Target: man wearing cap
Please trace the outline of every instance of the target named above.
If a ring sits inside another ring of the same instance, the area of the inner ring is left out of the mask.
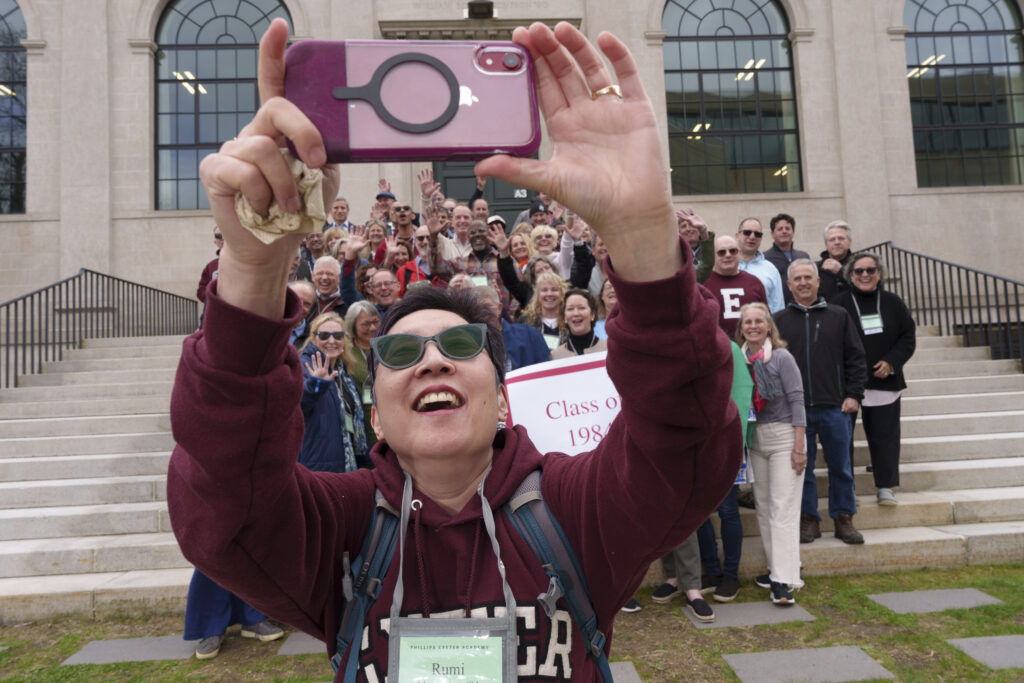
[[[541,225],[551,225],[551,214],[547,204],[539,199],[535,199],[531,204],[529,210],[529,217],[531,224],[535,227]]]

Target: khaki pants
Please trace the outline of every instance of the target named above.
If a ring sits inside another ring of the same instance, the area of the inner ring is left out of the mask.
[[[756,516],[772,582],[773,581],[798,587],[804,586],[800,575],[799,527],[804,476],[794,472],[791,465],[791,454],[794,444],[794,431],[791,424],[783,423],[758,424],[749,451],[749,462],[754,474],[753,488],[756,504]]]

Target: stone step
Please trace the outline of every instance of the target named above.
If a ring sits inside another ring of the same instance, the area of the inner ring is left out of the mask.
[[[990,434],[1002,432],[1024,432],[1024,410],[1005,410],[999,411],[918,416],[901,416],[900,427],[901,436],[909,438],[920,437],[977,434]],[[854,440],[866,440],[862,419],[858,419],[854,432]],[[0,424],[0,434],[4,427]]]
[[[66,436],[46,437],[0,438],[0,458],[11,457],[20,458],[45,456],[138,452],[168,451],[174,447],[173,434],[165,431],[158,432],[87,435],[71,437]]]
[[[96,536],[48,539],[31,539],[0,542],[0,578],[140,570],[187,568],[191,566],[183,557],[173,533],[147,533],[143,534]]]
[[[189,584],[193,573],[191,568],[167,569],[8,578],[0,579],[0,625],[49,620],[62,615],[79,614],[96,618],[105,615],[121,613],[160,612],[183,613]]]
[[[963,411],[975,412],[996,411],[1024,406],[1024,391],[1016,392],[998,392],[948,395],[944,396],[914,396],[908,392],[904,394],[901,404],[901,413],[903,417],[946,414],[953,414]]]
[[[973,347],[950,347],[920,348],[916,350],[908,365],[923,363],[949,361],[964,362],[978,360],[991,360],[991,348],[983,346],[975,346]]]
[[[119,370],[40,374],[30,375],[20,375],[18,381],[18,387],[40,387],[140,383],[148,381],[161,383],[168,382],[173,382],[176,371],[176,365],[171,368],[159,368],[151,370]]]
[[[132,349],[143,346],[164,346],[175,345],[180,347],[186,336],[182,335],[166,335],[160,336],[113,337],[105,338],[91,338],[82,340],[82,348],[119,348]]]
[[[148,502],[166,500],[166,474],[130,476],[0,482],[0,509],[49,507],[62,505],[71,506]]]
[[[170,415],[166,412],[149,414],[73,417],[36,418],[0,421],[0,436],[8,438],[42,436],[72,436],[96,434],[117,434],[147,432],[170,431]]]
[[[166,395],[131,398],[111,398],[96,400],[55,401],[51,402],[41,401],[10,403],[0,403],[0,420],[9,420],[41,418],[97,416],[119,416],[152,413],[167,413],[169,409],[169,399]]]
[[[163,370],[177,367],[180,359],[180,354],[168,356],[160,356],[137,358],[133,357],[102,359],[81,359],[46,362],[42,363],[42,371],[44,375],[60,373],[85,372],[104,372],[124,370]]]
[[[148,475],[166,475],[171,452],[152,452],[150,453],[106,454],[20,458],[0,458],[0,481],[7,482],[51,479]]]
[[[1005,521],[1024,520],[1024,486],[970,489],[946,491],[904,492],[900,487],[895,490],[899,505],[890,507],[879,506],[874,493],[857,496],[857,512],[854,523],[858,530],[943,525],[989,521]],[[740,507],[740,515],[745,537],[758,537],[759,533],[755,510]],[[818,509],[823,532],[834,532],[834,526],[829,514],[827,496],[819,499]],[[712,515],[712,523],[718,534],[720,523],[717,515]]]
[[[953,348],[963,347],[963,340],[962,336],[940,336],[922,335],[920,326],[917,328],[916,349]]]
[[[95,505],[0,509],[0,541],[39,538],[49,538],[161,532],[171,531],[166,502],[162,501],[149,502]]]
[[[972,377],[1021,373],[1019,360],[1012,359],[1010,360],[974,360],[966,363],[949,361],[918,363],[911,361],[904,369],[905,376],[908,380],[942,378]]]
[[[105,383],[97,385],[68,385],[55,392],[50,386],[29,386],[0,390],[0,403],[31,402],[56,402],[89,400],[98,401],[109,398],[146,397],[161,397],[169,404],[169,399],[173,385],[173,380],[155,381],[156,380],[124,383]]]
[[[165,356],[169,357],[181,355],[182,343],[175,344],[144,346],[137,346],[129,350],[119,347],[95,347],[64,350],[63,360],[112,359],[131,357],[132,358],[157,357]]]
[[[966,461],[991,458],[1000,458],[1024,456],[1024,432],[1007,432],[1003,433],[904,438],[901,441],[901,463],[920,463],[961,460]],[[870,456],[866,441],[854,441],[854,466],[862,466],[870,463]]]
[[[804,579],[818,575],[865,573],[881,573],[937,567],[957,567],[981,564],[1016,562],[1024,561],[1024,519],[1006,522],[871,529],[862,532],[865,540],[863,545],[846,545],[827,532],[810,544],[799,545]],[[740,564],[740,575],[751,576],[765,572],[766,565],[762,544],[756,540],[744,543]],[[753,591],[766,592],[746,581],[743,587]]]
[[[1024,457],[1014,457],[911,463],[900,463],[900,491],[935,491],[997,487],[1012,487],[1024,485]],[[860,495],[875,494],[873,474],[866,471],[864,467],[854,467],[855,491]],[[827,497],[828,478],[823,459],[819,457],[815,471],[819,497]]]
[[[924,379],[915,379],[908,377],[908,387],[906,395],[911,396],[931,396],[970,393],[978,393],[1016,391],[1024,391],[1024,373],[1016,373],[1010,374],[986,376],[972,376]]]

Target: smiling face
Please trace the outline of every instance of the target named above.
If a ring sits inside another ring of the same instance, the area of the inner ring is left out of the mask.
[[[347,201],[343,199],[338,199],[332,205],[331,210],[331,214],[335,224],[341,225],[347,220],[349,209]]]
[[[739,246],[736,240],[728,235],[715,238],[715,262],[713,268],[714,272],[720,275],[729,276],[735,276],[739,270]]]
[[[490,459],[497,422],[508,417],[508,405],[504,387],[497,387],[494,366],[485,350],[469,360],[454,360],[442,355],[435,342],[426,342],[423,356],[411,367],[399,370],[378,366],[374,383],[375,403],[372,419],[373,429],[394,451],[405,468],[415,470],[428,460],[449,458],[453,456]],[[451,327],[468,322],[453,312],[427,309],[414,312],[397,321],[388,332],[431,336]]]
[[[781,250],[788,250],[792,248],[795,231],[792,224],[787,220],[781,219],[777,221],[772,229],[772,236],[774,244]]]
[[[327,262],[322,263],[318,262],[315,266],[312,274],[314,283],[318,293],[325,296],[331,296],[338,292],[340,280],[340,274],[333,269]]]
[[[366,313],[361,313],[357,318],[354,326],[356,339],[354,341],[361,347],[365,349],[369,347],[369,341],[375,334],[380,325],[381,319],[379,315],[373,315]]]
[[[322,254],[325,246],[322,234],[318,232],[307,235],[306,240],[306,246],[313,254],[318,256]]]
[[[383,307],[391,306],[398,298],[398,282],[395,276],[388,270],[378,270],[371,279],[370,283],[374,298],[377,304]]]
[[[768,335],[769,325],[767,318],[763,310],[757,307],[744,308],[741,316],[740,325],[741,333],[749,345],[756,347],[760,347],[764,342]]]
[[[367,231],[367,238],[368,242],[372,248],[377,248],[375,247],[385,240],[385,233],[384,228],[377,224],[374,224],[369,227]]]
[[[514,235],[509,241],[510,256],[518,262],[521,262],[529,258],[529,249],[524,238],[520,235]]]
[[[555,244],[555,230],[544,230],[536,235],[534,238],[534,247],[536,252],[542,254],[549,255],[553,252]]]
[[[859,290],[863,292],[873,292],[877,288],[880,281],[880,274],[878,270],[877,264],[873,258],[867,257],[863,257],[856,260],[850,273],[852,284]]]
[[[678,224],[678,231],[680,236],[687,244],[691,249],[695,248],[699,243],[700,239],[700,234],[698,229],[692,225],[689,221],[681,220]]]
[[[485,221],[488,217],[489,213],[489,206],[487,201],[482,198],[478,198],[473,202],[472,213],[474,219]]]
[[[488,248],[490,244],[488,237],[487,226],[482,221],[474,220],[470,226],[468,235],[471,248],[475,251],[482,251]]]
[[[614,286],[611,281],[606,279],[602,286],[600,297],[607,316],[617,302],[617,295],[615,291]]]
[[[600,263],[604,260],[608,252],[605,244],[601,238],[597,237],[594,244],[592,252],[597,262]]]
[[[538,286],[537,295],[543,317],[556,317],[560,311],[562,300],[562,291],[559,286],[551,282],[543,282]]]
[[[465,241],[468,237],[470,223],[473,218],[471,210],[465,206],[456,206],[452,214],[452,226],[457,238],[461,241]]]
[[[847,230],[841,227],[835,227],[828,230],[826,236],[826,249],[830,257],[840,261],[846,257],[850,250],[851,242]]]
[[[329,320],[320,325],[317,329],[312,332],[311,337],[312,341],[323,354],[331,365],[340,357],[343,349],[342,339],[335,339],[334,336],[327,335],[327,339],[320,339],[320,333],[335,333],[343,332],[343,326],[339,321]]]
[[[596,314],[591,308],[586,298],[579,295],[570,295],[565,302],[564,318],[570,332],[575,335],[584,335],[588,333],[593,329],[593,325]]]
[[[817,269],[814,265],[805,265],[801,264],[790,268],[788,286],[796,302],[803,306],[808,306],[814,303],[818,298],[819,280]]]

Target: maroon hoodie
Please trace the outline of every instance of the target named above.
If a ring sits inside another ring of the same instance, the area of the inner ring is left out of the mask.
[[[528,471],[543,467],[543,496],[568,536],[590,588],[600,628],[611,639],[613,618],[639,585],[650,563],[686,539],[718,505],[733,482],[742,455],[738,415],[730,399],[732,357],[730,345],[718,326],[717,304],[695,282],[691,263],[669,279],[636,285],[611,275],[620,302],[608,321],[608,373],[622,395],[622,411],[596,450],[573,457],[538,453],[522,426],[499,433],[484,493],[495,512],[496,532],[511,588],[517,602],[520,680],[596,680],[600,677],[563,603],[550,621],[536,601],[549,582],[534,555],[500,510]],[[212,288],[203,329],[186,340],[172,398],[172,426],[177,443],[168,475],[168,500],[174,530],[185,556],[210,577],[265,613],[326,641],[326,651],[333,655],[342,599],[342,553],[356,557],[368,530],[376,485],[396,509],[400,506],[404,478],[394,453],[381,441],[372,452],[377,469],[344,474],[314,473],[296,464],[304,424],[299,406],[303,374],[288,337],[300,314],[299,299],[289,293],[285,320],[273,321],[228,306]],[[492,616],[505,612],[501,584],[476,495],[454,518],[414,489],[423,506],[411,514],[405,554],[403,615]],[[383,681],[386,672],[388,615],[398,569],[397,555],[365,622],[359,655],[360,680]]]

